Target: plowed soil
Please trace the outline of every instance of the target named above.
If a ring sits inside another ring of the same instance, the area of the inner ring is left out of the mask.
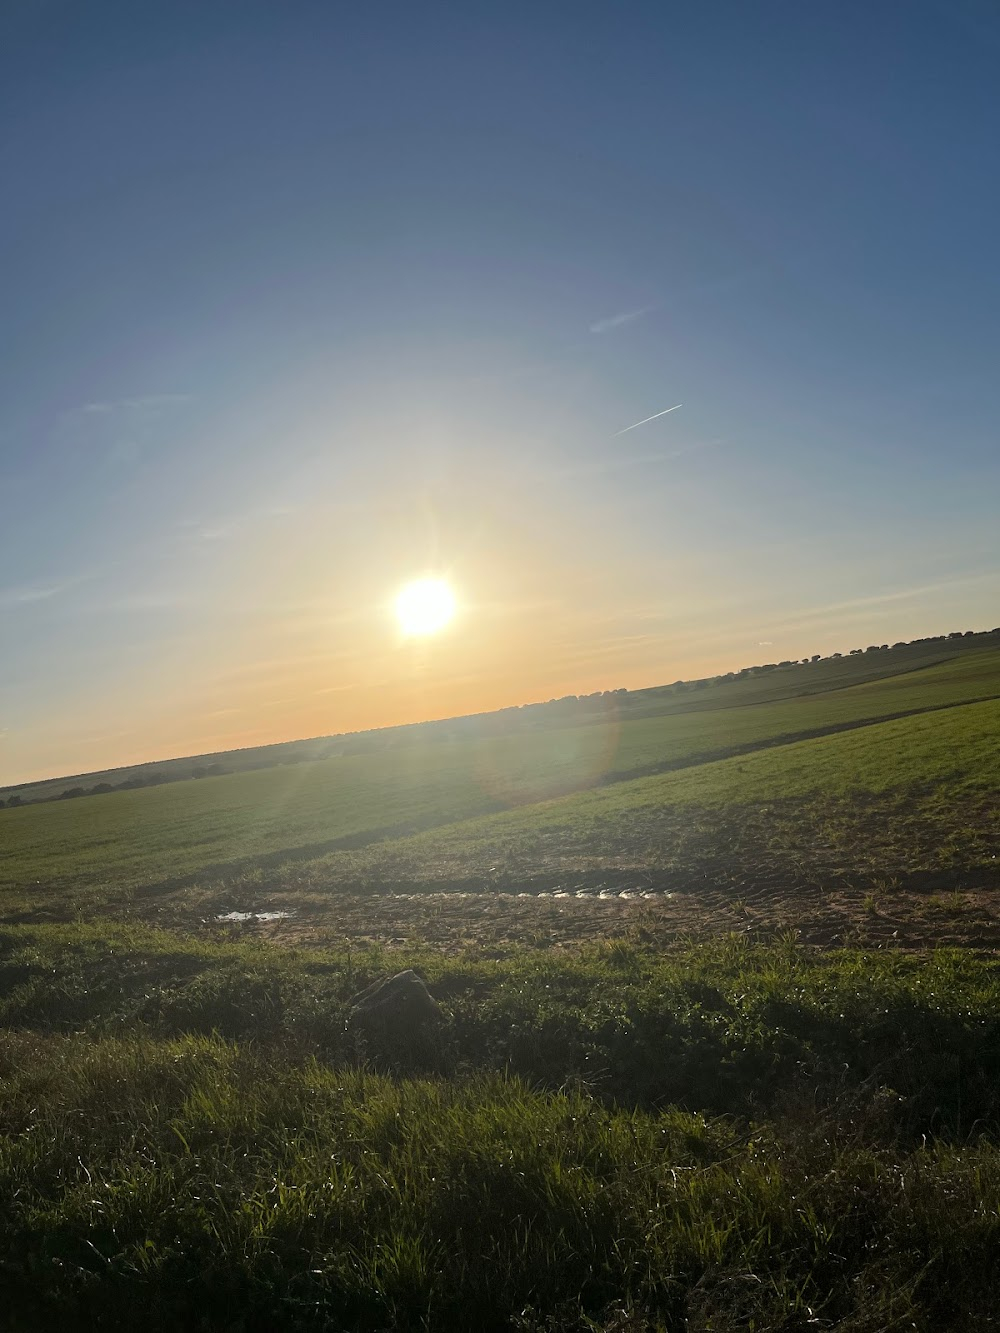
[[[311,905],[295,908],[288,919],[223,926],[206,917],[202,927],[261,935],[286,946],[347,943],[427,947],[448,952],[474,948],[501,955],[509,946],[562,947],[599,940],[630,938],[666,946],[675,941],[736,933],[762,938],[789,934],[813,946],[924,949],[936,946],[955,946],[991,953],[1000,951],[1000,886],[930,892],[890,886],[880,890],[843,880],[824,887],[790,884],[745,888],[740,894],[710,886],[682,890],[659,888],[634,878],[627,884],[620,879],[505,892],[451,892],[341,893],[325,909]]]

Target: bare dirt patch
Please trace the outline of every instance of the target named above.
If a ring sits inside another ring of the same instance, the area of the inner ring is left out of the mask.
[[[759,938],[792,935],[804,943],[825,948],[844,947],[924,949],[937,946],[963,947],[989,953],[1000,952],[1000,887],[928,893],[886,885],[880,888],[843,882],[828,888],[798,885],[744,892],[741,896],[712,887],[656,892],[640,885],[506,892],[337,893],[325,909],[300,910],[294,919],[269,922],[253,920],[231,928],[234,933],[259,935],[283,946],[355,944],[422,947],[449,952],[473,948],[500,955],[515,946],[558,948],[596,941],[629,938],[656,945],[737,933]]]

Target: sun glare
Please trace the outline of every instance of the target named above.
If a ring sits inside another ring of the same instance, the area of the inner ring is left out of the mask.
[[[395,613],[400,627],[405,636],[426,636],[441,631],[452,619],[455,612],[455,598],[452,590],[446,581],[438,578],[426,577],[412,582],[403,587],[396,598]]]

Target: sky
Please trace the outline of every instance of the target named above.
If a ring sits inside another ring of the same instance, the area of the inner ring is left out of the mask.
[[[5,0],[0,13],[0,684],[0,783],[476,711],[598,689],[644,686],[805,655],[1000,624],[999,219],[1000,10],[973,0],[522,4],[136,3]],[[450,579],[459,611],[433,639],[403,639],[391,613],[398,588],[425,573]]]

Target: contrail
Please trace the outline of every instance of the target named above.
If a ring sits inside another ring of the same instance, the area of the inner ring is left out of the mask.
[[[655,306],[646,306],[632,310],[625,311],[609,317],[601,319],[590,325],[588,330],[593,334],[600,334],[617,328],[630,323],[653,311]]]
[[[614,438],[665,415],[679,409],[683,404],[678,404],[671,407],[635,423],[614,433],[613,438]]]

